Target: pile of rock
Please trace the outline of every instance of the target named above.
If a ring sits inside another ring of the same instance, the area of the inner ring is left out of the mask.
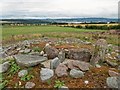
[[[93,53],[86,49],[59,49],[59,50],[47,43],[43,49],[44,50],[40,52],[36,54],[36,52],[35,54],[31,48],[30,50],[30,43],[26,41],[20,46],[15,45],[7,49],[6,48],[4,53],[1,53],[3,60],[7,57],[10,56],[14,56],[15,59],[17,64],[20,66],[25,67],[33,67],[40,64],[43,66],[40,71],[40,79],[43,81],[45,81],[51,78],[55,75],[58,77],[69,76],[70,76],[73,78],[79,78],[84,77],[85,73],[89,70],[90,70],[90,67],[95,66],[98,68],[102,67],[99,65],[102,61],[102,63],[107,62],[108,65],[116,67],[117,65],[119,68],[118,64],[112,62],[108,60],[106,60],[106,53],[108,56],[107,48],[108,46],[106,40],[102,39],[101,39],[97,41],[95,45],[94,51]],[[120,83],[119,75],[120,74],[113,71],[109,71],[109,75],[112,77],[108,77],[106,81],[107,85],[111,88],[118,88]],[[0,68],[2,68],[2,70],[0,70],[0,73],[4,73],[5,72],[9,69],[10,65],[8,61],[7,62],[5,61],[4,63],[0,64]],[[18,73],[19,78],[20,77],[21,77],[27,74],[28,74],[28,72],[27,70],[23,70]],[[31,88],[35,86],[35,84],[31,82],[27,82],[25,86],[27,88]],[[120,61],[119,58],[118,54],[115,60],[118,59],[118,61]]]

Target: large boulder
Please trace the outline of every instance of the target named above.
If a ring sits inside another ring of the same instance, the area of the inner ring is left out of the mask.
[[[5,62],[2,64],[0,64],[0,73],[4,73],[5,72],[9,69],[10,65],[9,62]]]
[[[80,78],[84,76],[84,72],[81,71],[76,69],[72,69],[70,72],[70,76],[74,78]]]
[[[45,68],[41,68],[40,75],[41,80],[44,81],[48,80],[49,79],[54,76],[54,71],[51,69]]]
[[[106,81],[107,84],[109,88],[118,88],[118,86],[120,83],[119,84],[120,80],[119,82],[120,79],[118,80],[119,77],[108,77]]]
[[[53,59],[58,56],[59,51],[55,48],[49,45],[46,45],[44,48],[44,52],[48,55],[46,56],[50,59]]]
[[[67,66],[61,63],[61,64],[58,65],[55,71],[55,72],[58,77],[67,76],[68,75],[67,70],[68,70]]]
[[[98,63],[104,62],[105,60],[106,53],[108,45],[106,40],[104,39],[99,39],[95,44],[94,52],[90,61],[92,65],[96,65]]]
[[[87,50],[83,49],[77,50],[79,49],[70,49],[67,53],[66,51],[67,58],[76,60],[89,62],[91,58],[91,52]]]
[[[51,60],[48,60],[41,63],[41,65],[45,68],[49,68],[50,70],[50,66]]]
[[[42,56],[33,55],[29,55],[17,54],[19,55],[15,55],[16,63],[21,66],[29,67],[37,65],[47,60],[47,58]]]

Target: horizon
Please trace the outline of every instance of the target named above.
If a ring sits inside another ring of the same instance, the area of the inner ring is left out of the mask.
[[[0,18],[3,19],[35,19],[54,18],[52,19],[59,18],[118,18],[118,4],[119,0],[83,0],[85,1],[81,0],[48,0],[44,1],[40,0],[25,0],[27,1],[20,0],[16,1],[14,0],[8,1],[10,0],[1,0],[0,6],[1,10],[0,11],[1,13]],[[72,4],[72,8],[71,6]]]

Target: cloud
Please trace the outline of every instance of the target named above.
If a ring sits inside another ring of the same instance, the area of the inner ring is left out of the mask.
[[[3,8],[0,11],[2,14],[0,17],[7,18],[17,18],[38,17],[112,17],[117,18],[118,12],[118,1],[120,0],[25,0],[27,1],[19,0],[10,0],[12,1],[5,0],[1,0],[0,8]]]

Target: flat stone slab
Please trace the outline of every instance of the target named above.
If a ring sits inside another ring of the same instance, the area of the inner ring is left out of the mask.
[[[18,65],[28,67],[35,66],[47,60],[47,58],[42,56],[34,55],[29,55],[21,54],[17,54],[19,55],[15,55],[16,62]]]

